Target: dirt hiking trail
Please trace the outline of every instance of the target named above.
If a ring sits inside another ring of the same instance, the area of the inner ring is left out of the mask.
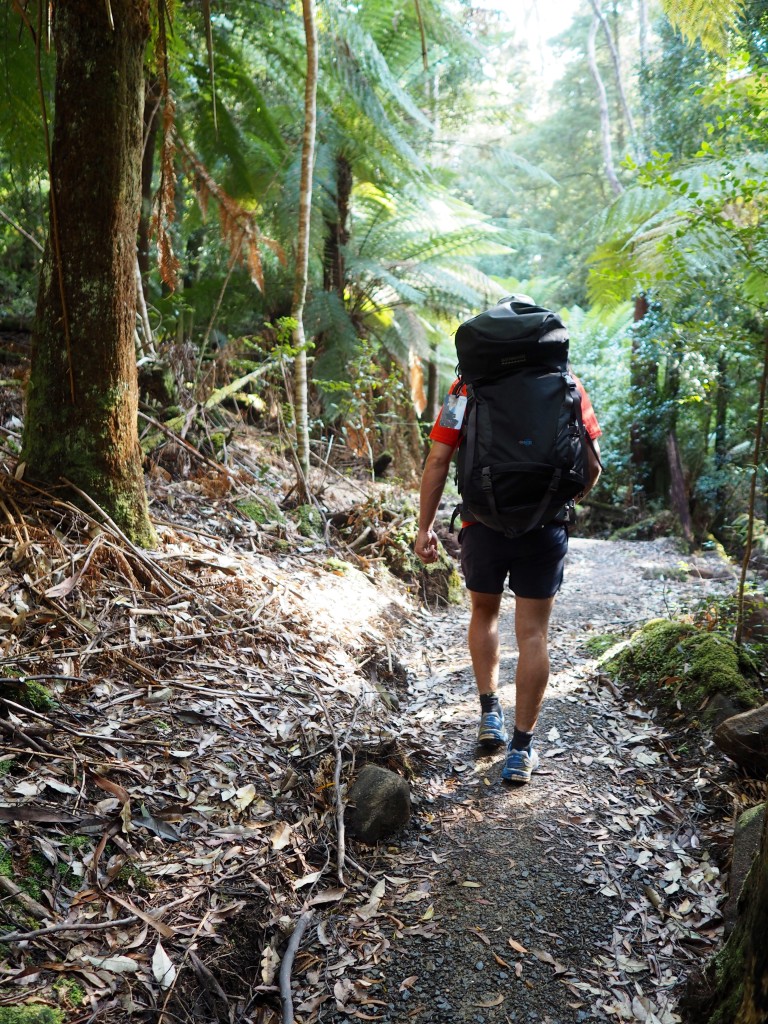
[[[479,708],[466,646],[467,606],[423,613],[401,632],[399,654],[408,668],[410,683],[402,712],[437,755],[437,769],[413,786],[420,805],[401,842],[382,848],[365,864],[387,887],[368,920],[368,944],[352,947],[335,991],[336,1010],[321,1009],[317,1019],[340,1023],[354,1020],[544,1024],[601,1021],[636,1021],[670,1024],[680,1019],[673,1010],[684,978],[719,942],[723,877],[711,842],[731,827],[730,805],[718,775],[727,768],[714,748],[704,764],[688,762],[674,753],[671,739],[650,713],[623,696],[599,672],[585,644],[591,637],[612,633],[619,642],[646,620],[689,609],[704,599],[733,592],[733,571],[715,556],[686,560],[672,541],[618,542],[572,538],[563,587],[556,602],[551,633],[552,676],[537,732],[541,766],[529,786],[511,787],[499,781],[503,754],[479,755],[474,740]],[[513,597],[506,595],[502,605],[502,657],[500,698],[506,709],[514,707]]]

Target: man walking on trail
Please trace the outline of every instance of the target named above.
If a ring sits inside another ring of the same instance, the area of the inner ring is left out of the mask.
[[[494,747],[509,742],[501,778],[508,782],[527,783],[540,762],[532,741],[549,676],[548,626],[555,596],[562,582],[569,537],[561,515],[519,536],[510,537],[462,513],[461,564],[471,602],[468,644],[482,710],[477,740],[482,747]],[[456,419],[456,402],[447,401],[430,434],[432,446],[424,467],[420,491],[420,516],[414,553],[427,565],[438,558],[438,540],[433,527],[452,459],[465,437]],[[497,694],[500,658],[499,617],[502,593],[506,579],[515,597],[515,632],[518,650],[514,730],[510,740]],[[581,413],[584,426],[584,489],[575,500],[581,500],[597,482],[601,471],[598,441],[601,431],[589,399],[579,380],[571,373],[581,397]],[[527,296],[512,296],[512,300],[534,304]]]

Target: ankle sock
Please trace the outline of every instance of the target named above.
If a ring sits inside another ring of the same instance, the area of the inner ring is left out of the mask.
[[[496,692],[492,692],[488,693],[480,694],[481,711],[484,714],[491,712],[501,713],[501,707]]]
[[[533,738],[533,732],[524,732],[520,730],[515,726],[513,735],[510,746],[513,750],[527,750],[531,745]]]

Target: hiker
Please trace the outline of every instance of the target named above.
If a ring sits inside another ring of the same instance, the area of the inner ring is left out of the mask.
[[[460,533],[461,565],[471,602],[468,644],[481,706],[478,745],[492,748],[508,743],[502,780],[527,784],[540,761],[532,742],[549,675],[548,628],[554,598],[562,583],[564,562],[568,546],[568,502],[554,512],[548,507],[541,521],[528,530],[528,521],[522,522],[519,535],[512,537],[477,520],[463,501]],[[420,491],[420,511],[415,553],[427,565],[438,559],[438,541],[433,526],[451,463],[460,446],[467,447],[468,426],[461,422],[466,410],[468,388],[460,376],[453,386],[429,435],[432,445],[424,467]],[[570,376],[570,386],[581,398],[583,468],[574,500],[581,501],[597,482],[601,471],[598,437],[602,434],[588,395],[567,364],[567,333],[560,320],[525,296],[511,296],[489,312],[493,345],[497,344],[499,311],[515,317],[514,328],[526,321],[538,326],[538,343],[555,337],[552,326],[565,340],[559,356],[559,377]],[[506,579],[515,597],[515,629],[518,651],[514,729],[510,740],[497,692],[500,659],[499,618],[501,599]],[[540,403],[535,397],[528,407],[537,411]],[[465,465],[471,454],[463,451],[458,457],[460,466],[463,453]],[[533,389],[541,375],[537,373],[528,387]],[[458,368],[463,375],[461,354]],[[512,404],[525,406],[519,399]]]

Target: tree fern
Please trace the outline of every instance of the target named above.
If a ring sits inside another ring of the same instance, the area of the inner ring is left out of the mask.
[[[705,48],[721,54],[727,53],[729,32],[733,31],[744,8],[744,0],[662,0],[662,5],[669,19],[682,33],[689,42],[694,42],[698,37]]]

